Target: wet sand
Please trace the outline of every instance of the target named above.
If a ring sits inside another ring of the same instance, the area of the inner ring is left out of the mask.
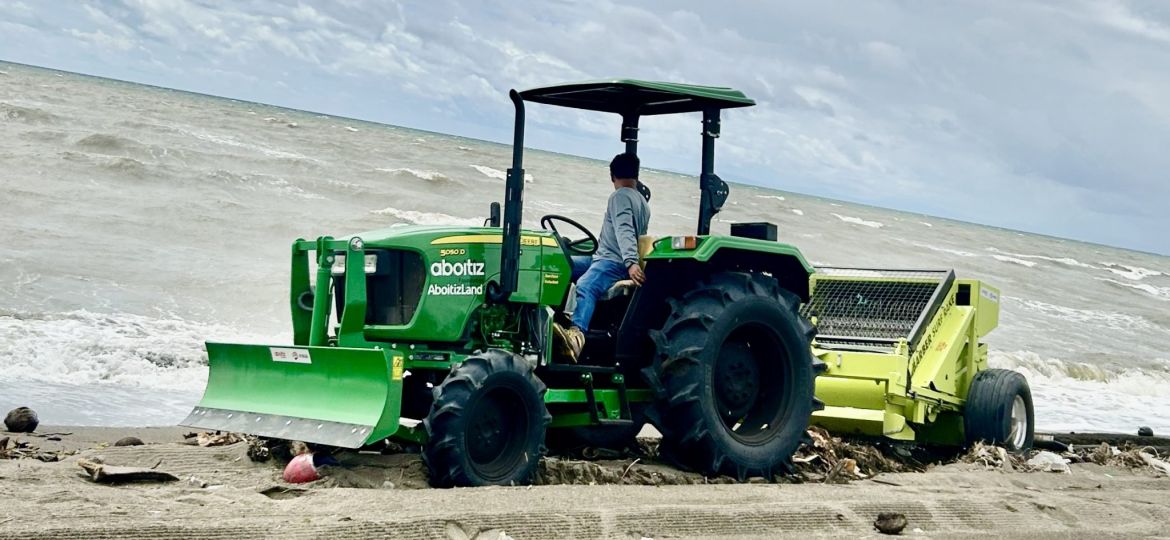
[[[32,459],[0,460],[0,538],[234,538],[257,537],[304,538],[501,538],[501,532],[513,538],[676,538],[877,537],[871,523],[880,511],[902,512],[910,522],[903,536],[924,538],[1015,537],[1037,538],[1170,536],[1170,479],[1148,471],[1084,464],[1072,464],[1072,474],[1008,472],[966,464],[939,465],[924,473],[896,473],[844,484],[747,484],[667,485],[704,481],[701,477],[658,465],[623,461],[582,463],[553,460],[544,467],[546,482],[567,469],[600,472],[595,479],[640,475],[639,482],[661,485],[558,485],[440,490],[425,488],[425,475],[417,455],[350,455],[323,480],[298,487],[281,482],[278,464],[251,462],[244,443],[215,447],[183,445],[184,428],[91,428],[41,426],[36,436],[0,433],[35,445],[43,452],[76,451],[57,463]],[[98,456],[111,465],[154,467],[180,477],[179,482],[115,485],[96,484],[85,477],[77,460]],[[129,447],[102,446],[126,436],[140,437],[146,445]]]

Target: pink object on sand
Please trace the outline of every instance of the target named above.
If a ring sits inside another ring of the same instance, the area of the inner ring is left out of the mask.
[[[320,478],[313,462],[313,456],[309,453],[305,453],[294,457],[288,464],[284,470],[283,475],[284,481],[291,483],[302,483],[314,481]]]

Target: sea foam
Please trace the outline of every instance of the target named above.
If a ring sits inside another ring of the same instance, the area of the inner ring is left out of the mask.
[[[1037,266],[1036,262],[1010,256],[997,254],[991,256],[996,260],[1007,263],[1015,264],[1031,268]]]
[[[234,328],[173,318],[158,318],[122,313],[98,313],[82,310],[55,314],[13,313],[0,316],[0,364],[4,380],[30,380],[70,385],[107,384],[158,389],[198,391],[206,379],[207,360],[204,344],[205,339],[263,343],[284,340],[284,336],[265,336],[242,334]]]
[[[506,180],[506,172],[491,167],[480,165],[470,165],[470,167],[475,169],[483,175],[493,179],[502,180]],[[524,179],[526,183],[532,183],[534,179],[533,175],[525,172]]]
[[[384,172],[396,175],[410,176],[422,180],[434,182],[450,180],[447,176],[439,172],[431,170],[421,170],[409,168],[376,168],[375,171]]]
[[[847,216],[835,213],[831,214],[844,222],[860,225],[872,228],[881,228],[885,226],[881,222],[865,220],[861,218],[851,216]]]
[[[1099,281],[1107,282],[1128,289],[1141,291],[1160,300],[1166,301],[1170,301],[1170,287],[1160,287],[1147,283],[1131,283],[1123,282],[1108,278],[1095,278]]]
[[[1123,264],[1110,262],[1101,262],[1106,270],[1124,278],[1136,281],[1139,281],[1148,277],[1152,277],[1164,275],[1162,272],[1145,268]]]
[[[1150,426],[1157,432],[1170,432],[1170,400],[1165,399],[1165,388],[1170,386],[1170,364],[1161,369],[1109,369],[1098,366],[1046,357],[1030,351],[999,351],[991,349],[989,363],[991,367],[1017,370],[1026,377],[1031,388],[1036,415],[1036,428],[1057,431],[1103,431],[1136,430],[1138,426]]]

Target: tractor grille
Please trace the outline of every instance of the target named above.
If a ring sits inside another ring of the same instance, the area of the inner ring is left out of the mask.
[[[891,270],[820,267],[811,277],[811,298],[802,308],[802,316],[815,318],[818,331],[817,340],[820,345],[833,348],[888,351],[893,349],[900,340],[907,340],[912,350],[925,324],[932,318],[954,278],[953,270]]]
[[[411,251],[387,249],[375,249],[366,251],[377,256],[376,270],[372,273],[368,273],[366,283],[367,308],[365,325],[405,325],[410,323],[420,302],[426,278],[425,268],[422,258],[418,253]],[[334,279],[336,310],[339,321],[344,309],[345,290],[344,286],[345,280],[343,275]]]

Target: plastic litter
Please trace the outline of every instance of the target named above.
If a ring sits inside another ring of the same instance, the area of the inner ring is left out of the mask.
[[[1037,470],[1044,471],[1071,474],[1071,470],[1069,466],[1070,461],[1054,453],[1046,451],[1040,451],[1025,463],[1030,467]]]
[[[320,478],[319,474],[313,460],[313,454],[309,453],[303,453],[293,458],[285,468],[282,477],[285,482],[294,483],[302,483],[314,481]]]

